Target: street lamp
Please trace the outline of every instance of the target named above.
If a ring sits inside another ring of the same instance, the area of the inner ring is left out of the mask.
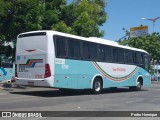
[[[160,19],[160,17],[157,17],[152,19],[144,18],[140,18],[143,20],[149,20],[153,22],[153,34],[155,31],[155,24],[156,20]]]

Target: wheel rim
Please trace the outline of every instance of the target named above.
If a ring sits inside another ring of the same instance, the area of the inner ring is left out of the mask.
[[[100,91],[101,87],[101,85],[99,81],[96,81],[95,84],[95,91]]]
[[[140,89],[141,89],[141,82],[139,80],[137,83],[137,88]]]

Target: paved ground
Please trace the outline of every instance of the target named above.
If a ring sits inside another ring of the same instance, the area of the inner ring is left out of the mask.
[[[144,87],[142,91],[129,91],[128,88],[118,88],[118,90],[113,92],[109,89],[104,90],[102,94],[98,95],[92,95],[87,93],[83,91],[70,92],[66,93],[59,92],[58,90],[49,88],[10,88],[0,89],[0,111],[72,111],[125,111],[159,111],[160,109],[160,84],[153,84],[149,87]],[[81,119],[82,120],[86,118],[77,117],[76,119]],[[67,118],[71,120],[76,118]],[[97,119],[95,118],[87,118],[88,119]],[[102,117],[98,119],[106,119]],[[62,118],[57,118],[57,120],[61,119]],[[128,118],[123,118],[124,120]],[[109,119],[113,119],[115,118],[111,118]]]

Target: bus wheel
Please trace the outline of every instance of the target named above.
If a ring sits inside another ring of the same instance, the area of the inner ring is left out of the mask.
[[[137,82],[137,86],[136,84],[135,90],[140,91],[142,86],[142,84],[141,80],[138,80]]]
[[[96,78],[93,83],[92,93],[95,94],[100,94],[100,93],[102,90],[102,80],[100,78]]]
[[[129,87],[130,90],[139,91],[141,90],[142,84],[142,80],[138,80],[136,84],[136,86],[133,86]]]

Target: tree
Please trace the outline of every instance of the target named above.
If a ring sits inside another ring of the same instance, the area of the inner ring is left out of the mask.
[[[51,30],[52,29],[52,25],[58,24],[62,17],[61,18],[62,14],[62,10],[66,5],[66,0],[46,0],[42,2],[44,7],[43,15],[42,28],[43,29],[47,30]]]
[[[16,39],[17,35],[23,32],[38,30],[56,30],[62,32],[69,33],[73,34],[87,37],[91,36],[102,37],[104,33],[104,31],[100,31],[99,28],[106,21],[107,17],[105,10],[105,6],[106,6],[105,0],[72,0],[75,1],[68,5],[65,0],[0,0],[0,6],[1,4],[0,11],[0,42],[1,50],[5,50],[3,48],[4,43],[7,42],[16,41]],[[10,50],[9,46],[6,51],[10,51]]]
[[[0,36],[1,46],[5,43],[3,42],[8,42],[15,41],[18,34],[22,32],[30,31],[34,30],[38,30],[42,28],[41,24],[42,20],[42,13],[43,7],[39,0],[0,0],[0,3],[2,7],[0,7]],[[9,51],[8,48],[7,51]],[[2,50],[2,47],[1,48]]]
[[[53,24],[52,27],[53,30],[58,30],[60,31],[69,33],[87,37],[92,36],[101,37],[104,35],[104,31],[100,31],[99,28],[99,27],[103,25],[103,24],[106,20],[107,16],[104,7],[105,9],[106,4],[104,0],[76,0],[76,1],[67,6],[63,7],[61,15],[61,22],[60,20],[57,24]],[[61,26],[59,26],[60,24]],[[62,22],[62,25],[61,24]]]
[[[6,40],[10,41],[11,39],[12,41],[14,37],[15,39],[15,35],[20,34],[18,33],[34,30],[41,29],[42,13],[41,8],[43,9],[41,5],[38,0],[6,0],[11,6],[7,9],[7,15],[4,19],[5,22],[4,23],[2,29],[3,27],[3,34],[7,33],[9,35],[4,35],[6,36]]]

